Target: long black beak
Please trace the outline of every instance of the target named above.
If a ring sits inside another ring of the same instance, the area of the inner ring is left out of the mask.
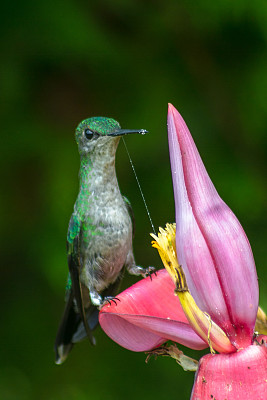
[[[123,129],[119,129],[107,135],[108,136],[113,136],[113,137],[126,135],[130,134],[134,134],[137,133],[143,135],[147,133],[148,133],[148,131],[143,129],[137,130]]]

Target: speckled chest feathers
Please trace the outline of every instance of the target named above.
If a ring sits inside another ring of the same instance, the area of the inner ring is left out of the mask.
[[[80,191],[74,207],[73,219],[76,215],[80,222],[80,245],[79,254],[81,269],[80,277],[81,281],[85,286],[98,292],[102,291],[110,284],[114,282],[123,266],[126,262],[127,256],[132,246],[132,223],[124,200],[120,192],[116,176],[115,167],[115,155],[119,140],[119,138],[114,138],[105,137],[98,139],[103,141],[103,146],[99,142],[92,152],[81,154],[80,182]],[[72,228],[70,225],[70,236]]]

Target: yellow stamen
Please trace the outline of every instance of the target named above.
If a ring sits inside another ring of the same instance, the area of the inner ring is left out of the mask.
[[[166,224],[166,230],[160,227],[158,236],[151,234],[151,236],[156,240],[152,242],[152,247],[157,248],[160,256],[165,267],[175,284],[176,284],[179,273],[179,271],[181,268],[178,263],[176,251],[176,241],[175,243],[176,225],[174,224]],[[184,284],[186,285],[186,281]]]
[[[255,327],[255,331],[261,334],[267,335],[267,317],[264,311],[263,311],[260,306],[258,309],[256,323]]]
[[[211,353],[214,353],[214,349],[220,352],[229,352],[234,350],[234,348],[224,332],[216,323],[212,321],[210,316],[206,313],[200,310],[189,291],[186,281],[185,275],[181,265],[179,265],[177,257],[175,236],[176,232],[176,228],[175,224],[166,224],[166,229],[159,228],[159,235],[150,234],[156,240],[152,241],[152,246],[158,249],[159,254],[166,269],[176,285],[175,293],[179,298],[182,307],[190,324],[203,340],[205,340],[209,345]]]

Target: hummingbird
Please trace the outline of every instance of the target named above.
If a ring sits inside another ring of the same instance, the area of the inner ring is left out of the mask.
[[[131,204],[120,192],[115,169],[115,161],[116,151],[121,137],[130,134],[144,134],[148,132],[144,129],[136,130],[122,129],[119,123],[112,118],[100,117],[94,117],[83,120],[77,127],[75,134],[80,156],[79,191],[69,223],[67,238],[67,256],[69,272],[66,288],[66,304],[55,342],[56,363],[61,364],[67,357],[74,344],[87,336],[92,344],[96,342],[92,332],[98,324],[98,317],[99,309],[107,302],[116,301],[116,296],[125,268],[131,274],[145,277],[153,272],[153,267],[143,268],[135,263],[132,242],[134,231],[134,219]]]

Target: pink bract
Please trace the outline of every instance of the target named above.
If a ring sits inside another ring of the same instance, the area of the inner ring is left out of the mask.
[[[104,306],[101,310],[99,316],[99,321],[102,328],[115,342],[128,349],[134,351],[147,351],[152,349],[169,340],[173,340],[191,348],[200,350],[206,348],[207,344],[196,334],[189,324],[178,299],[174,294],[175,286],[168,274],[166,270],[159,270],[157,274],[152,276],[152,281],[149,277],[138,282],[117,296],[120,301],[116,301],[117,305],[113,303]]]
[[[191,398],[191,400],[220,399],[234,400],[238,399],[247,400],[266,400],[267,396],[267,351],[266,342],[262,341],[261,345],[255,344],[248,347],[240,351],[231,354],[207,355],[201,358],[196,376]]]
[[[216,323],[225,331],[232,342],[238,348],[251,344],[255,323],[258,304],[258,284],[254,260],[248,240],[239,222],[233,213],[220,197],[209,177],[188,129],[180,114],[173,106],[169,104],[168,119],[168,134],[176,213],[176,244],[178,259],[183,268],[191,294],[202,311],[207,312]]]

